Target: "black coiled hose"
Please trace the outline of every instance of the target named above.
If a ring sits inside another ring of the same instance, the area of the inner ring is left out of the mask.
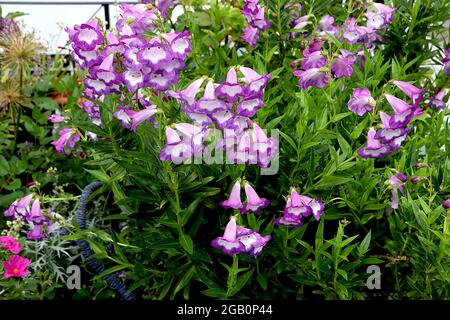
[[[103,184],[100,182],[92,182],[84,188],[80,198],[78,207],[76,213],[76,217],[80,230],[86,230],[86,204],[88,197],[92,194],[94,190],[101,186]],[[94,270],[96,274],[100,274],[106,270],[105,266],[97,259],[92,258],[92,251],[88,243],[84,240],[78,240],[78,244],[80,248],[81,253],[87,264]],[[112,288],[118,292],[124,300],[137,300],[133,293],[129,291],[124,282],[112,274],[109,274],[103,277],[103,278],[110,286]]]

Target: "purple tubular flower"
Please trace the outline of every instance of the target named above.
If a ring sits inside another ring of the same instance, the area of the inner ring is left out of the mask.
[[[33,195],[29,194],[20,199],[14,201],[10,206],[4,213],[5,217],[11,218],[15,219],[20,216],[25,218],[29,213],[30,211],[29,205],[32,199]]]
[[[416,184],[422,180],[422,177],[420,176],[415,176],[411,178],[410,181],[412,184]]]
[[[55,123],[59,123],[64,121],[65,119],[65,117],[58,114],[53,114],[49,116],[48,116],[47,120],[50,122]]]
[[[442,61],[442,62],[444,65],[444,69],[443,69],[446,74],[450,75],[450,49],[444,51],[444,57]]]
[[[320,51],[323,45],[323,41],[321,39],[317,38],[315,38],[310,44],[308,48],[303,51],[303,55],[306,56],[308,56],[315,52],[316,52]]]
[[[226,103],[218,99],[215,93],[215,88],[213,82],[209,81],[206,85],[204,95],[196,104],[196,110],[201,113],[213,113],[219,111],[225,111],[227,108]]]
[[[314,51],[307,55],[302,59],[301,65],[303,69],[319,68],[324,66],[328,63],[326,58],[322,56],[320,51]]]
[[[391,127],[406,127],[409,123],[414,115],[415,110],[416,108],[411,106],[404,101],[393,96],[388,94],[385,94],[386,99],[394,110],[395,113],[391,120]]]
[[[298,86],[304,90],[307,90],[311,86],[315,87],[320,89],[326,86],[329,80],[327,73],[322,71],[318,68],[312,68],[304,71],[302,70],[298,70],[293,72],[294,76],[299,76]]]
[[[358,153],[361,157],[366,158],[380,158],[388,155],[393,152],[392,151],[392,147],[388,145],[382,145],[380,140],[375,138],[376,133],[375,128],[371,127],[368,132],[368,141],[367,146],[362,148],[358,150]]]
[[[240,209],[241,214],[243,214],[254,213],[263,209],[269,205],[270,201],[264,198],[260,198],[257,194],[255,190],[250,185],[247,181],[244,184],[245,194],[246,192],[247,201],[245,205]]]
[[[221,202],[220,203],[221,206],[225,208],[238,209],[242,209],[243,205],[241,201],[240,191],[241,187],[241,181],[242,180],[238,179],[233,186],[228,199]]]
[[[27,232],[27,238],[30,240],[40,241],[44,239],[43,226],[42,224],[34,224],[34,225],[33,229]]]
[[[290,215],[286,215],[286,214],[281,217],[274,220],[274,223],[278,225],[292,226],[297,228],[302,226],[304,225],[302,221],[300,219]]]
[[[313,216],[318,222],[325,208],[325,206],[321,201],[320,199],[313,199],[309,197],[301,195],[300,195],[298,199],[306,205],[310,207]]]
[[[450,198],[448,199],[444,201],[443,200],[442,206],[446,209],[450,209]]]
[[[175,163],[175,164],[179,164],[185,160],[191,157],[193,153],[193,149],[190,143],[183,141],[175,130],[167,126],[166,131],[167,144],[160,150],[160,161],[171,161]]]
[[[178,82],[178,76],[179,75],[174,72],[163,72],[159,71],[157,72],[151,73],[148,78],[148,83],[151,87],[152,86],[161,91],[165,91],[166,90],[174,83]]]
[[[188,53],[192,51],[192,48],[190,40],[190,35],[189,31],[186,31],[178,33],[177,32],[162,34],[163,38],[168,42],[169,46],[169,50],[172,55],[180,59],[185,59]]]
[[[226,82],[219,85],[215,90],[217,97],[226,99],[228,102],[233,103],[237,101],[239,97],[246,94],[246,88],[238,84],[237,78],[236,71],[234,67],[229,69],[227,75]]]
[[[128,70],[124,72],[123,77],[124,81],[127,86],[128,90],[132,93],[133,93],[138,89],[144,87],[144,82],[145,78],[143,73],[141,71],[135,70]]]
[[[183,90],[179,91],[180,92],[175,92],[171,90],[168,91],[169,96],[177,100],[181,108],[186,112],[186,108],[188,110],[192,110],[194,107],[196,103],[196,99],[195,98],[199,91],[204,81],[204,78],[199,78],[191,83],[190,85]]]
[[[218,237],[211,242],[211,246],[217,249],[222,250],[224,254],[230,255],[234,255],[240,253],[246,252],[246,249],[243,243],[237,240],[237,231],[236,218],[232,216],[225,229],[224,233],[222,237]]]
[[[158,19],[156,12],[154,7],[150,8],[144,4],[137,4],[133,5],[125,4],[120,4],[119,7],[121,11],[120,17],[116,23],[116,27],[123,35],[127,35],[131,36],[136,35],[140,35],[148,29],[152,30],[155,29],[154,24]]]
[[[321,18],[318,28],[319,34],[323,35],[330,34],[335,37],[339,36],[338,35],[338,27],[333,25],[334,21],[333,17],[327,14]]]
[[[250,68],[241,66],[239,69],[240,71],[244,76],[244,82],[247,83],[247,95],[252,95],[254,94],[263,96],[264,90],[268,82],[271,77],[271,74],[265,74],[261,75],[257,73],[257,72]]]
[[[380,116],[382,123],[382,129],[381,129],[376,133],[375,138],[377,139],[381,139],[382,143],[389,144],[393,141],[392,140],[396,139],[400,137],[405,136],[409,133],[410,129],[396,126],[392,127],[393,120],[392,122],[393,117],[383,112],[380,112]]]
[[[262,7],[262,9],[261,7],[253,20],[252,19],[251,25],[261,31],[265,30],[271,27],[271,23],[267,20],[264,17],[264,7]]]
[[[39,199],[35,199],[35,200],[32,205],[31,210],[29,214],[26,218],[27,221],[32,221],[34,225],[38,224],[41,225],[45,222],[49,222],[50,218],[44,215],[41,209]]]
[[[94,69],[95,77],[99,80],[103,81],[105,84],[109,86],[113,84],[121,84],[121,78],[119,74],[114,70],[114,56],[115,55],[111,54],[106,57],[98,67]]]
[[[240,38],[254,48],[256,47],[256,44],[259,39],[260,36],[259,35],[258,29],[253,27],[247,27],[243,29],[244,33]]]
[[[291,188],[291,190],[290,194],[286,203],[286,206],[284,210],[284,214],[293,217],[300,219],[303,217],[307,217],[307,216],[311,215],[312,211],[310,207],[305,203],[301,200],[300,196],[297,192],[295,188]]]
[[[264,237],[255,231],[250,229],[239,226],[237,226],[236,239],[243,244],[245,248],[244,252],[249,253],[250,257],[255,257],[261,254],[264,247],[272,237],[269,235]]]
[[[338,57],[332,62],[331,69],[332,73],[338,78],[345,77],[351,77],[353,73],[353,63],[350,59],[343,57]]]
[[[257,14],[259,9],[258,2],[260,0],[245,0],[244,3],[244,9],[242,10],[241,11],[242,14],[246,16],[255,15]]]
[[[301,227],[303,224],[302,218],[310,216],[312,214],[314,218],[318,221],[323,213],[325,206],[320,199],[314,199],[303,195],[299,195],[295,188],[291,188],[282,217],[275,220],[274,223],[279,225],[283,225],[297,227]]]
[[[441,90],[441,91],[430,99],[429,105],[433,108],[437,110],[440,110],[445,108],[446,107],[446,103],[443,100],[445,94],[445,90]]]
[[[236,111],[238,115],[248,117],[253,117],[259,109],[263,107],[264,103],[262,99],[256,96],[254,97],[249,97],[242,100],[236,107]]]
[[[360,38],[360,32],[358,32],[356,25],[356,19],[354,18],[349,18],[343,23],[342,30],[342,39],[346,41],[350,44],[355,44]]]
[[[136,111],[132,110],[129,109],[129,106],[118,106],[113,114],[114,118],[115,118],[120,121],[123,128],[130,129],[132,124],[132,120],[131,116],[133,116]]]
[[[171,8],[180,2],[178,1],[180,0],[158,0],[157,2],[157,6],[159,13],[160,11],[161,16],[163,19],[167,19],[169,10]],[[149,0],[145,1],[142,2],[144,3],[149,2]]]
[[[137,56],[138,61],[145,65],[146,64],[152,67],[156,68],[160,64],[168,62],[170,59],[170,53],[159,43],[150,44],[145,46],[145,47],[138,51]]]
[[[391,82],[396,86],[402,91],[412,100],[412,104],[415,105],[422,101],[422,97],[423,89],[420,89],[411,84],[410,83],[396,80],[395,80]]]
[[[137,126],[144,122],[144,121],[149,120],[157,113],[160,111],[153,105],[151,105],[142,110],[135,112],[130,116],[131,120],[131,124],[130,128],[132,131],[136,131]]]
[[[392,187],[391,194],[391,203],[390,205],[392,209],[398,209],[399,201],[398,193],[397,190],[400,190],[405,197],[406,193],[404,185],[408,180],[408,179],[405,174],[401,172],[397,172],[396,174],[392,176],[389,180],[389,183]]]
[[[383,4],[379,3],[372,3],[372,9],[366,13],[367,21],[367,27],[374,29],[374,30],[383,29],[387,26],[386,25],[391,23],[393,19],[393,15],[395,11],[395,8],[391,8]]]
[[[310,15],[303,15],[305,16],[301,16],[295,19],[291,22],[292,29],[295,29],[296,31],[300,31],[306,27],[306,26],[311,23],[309,21]],[[295,33],[292,34],[295,36]]]
[[[365,88],[353,88],[353,96],[348,102],[348,107],[350,111],[355,112],[359,116],[363,116],[366,112],[371,111],[376,104],[376,102],[371,95],[370,91]]]
[[[65,147],[71,148],[75,148],[75,143],[79,141],[80,140],[80,136],[78,135],[74,129],[69,128],[65,128],[58,132],[60,138],[50,144],[54,145],[54,146],[58,153],[65,154],[69,154],[65,151]]]
[[[102,80],[91,78],[93,77],[87,76],[84,81],[85,86],[90,89],[92,89],[95,94],[100,95],[108,94],[109,93],[109,89],[105,82],[102,81]]]
[[[88,51],[93,50],[97,48],[97,46],[102,45],[104,41],[100,28],[96,20],[92,20],[87,23],[83,24],[79,26],[75,26],[74,29],[65,29],[69,34],[69,40],[75,44],[77,48],[79,48],[84,51]]]
[[[233,123],[234,117],[233,113],[227,110],[225,111],[219,111],[212,114],[211,117],[214,121],[216,125],[216,127],[223,130],[224,129],[228,128]]]

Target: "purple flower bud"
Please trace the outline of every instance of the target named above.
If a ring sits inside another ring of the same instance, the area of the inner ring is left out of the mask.
[[[64,121],[65,119],[65,117],[58,114],[54,114],[49,116],[47,117],[49,118],[47,118],[49,122],[55,123],[59,123]]]
[[[443,200],[442,206],[446,209],[450,209],[450,198],[448,199],[444,201]]]
[[[422,177],[418,176],[415,176],[410,179],[411,183],[416,184],[422,180]]]
[[[407,95],[412,101],[413,105],[418,105],[416,104],[422,101],[422,95],[423,89],[420,89],[410,84],[411,83],[395,80],[391,82],[395,85]]]

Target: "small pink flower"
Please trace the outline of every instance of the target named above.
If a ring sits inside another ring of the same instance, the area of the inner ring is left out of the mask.
[[[18,254],[19,253],[21,249],[21,245],[20,244],[14,237],[8,236],[0,236],[0,244],[2,245],[2,249],[6,250],[14,254]]]
[[[10,257],[9,261],[4,261],[3,263],[3,267],[5,271],[3,275],[4,278],[16,277],[17,278],[23,277],[29,274],[29,270],[26,270],[30,263],[30,260],[17,255],[14,255]]]

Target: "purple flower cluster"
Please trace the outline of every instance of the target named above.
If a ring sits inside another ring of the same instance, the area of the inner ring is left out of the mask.
[[[66,29],[73,49],[71,55],[79,67],[87,72],[84,82],[85,87],[84,94],[89,100],[85,100],[81,105],[83,110],[94,124],[101,126],[99,107],[94,101],[103,101],[106,95],[119,94],[119,105],[114,113],[114,117],[120,121],[124,128],[135,131],[138,125],[148,120],[154,123],[153,116],[159,112],[142,91],[146,88],[152,88],[155,94],[159,91],[165,91],[178,82],[179,74],[184,67],[187,55],[191,50],[191,45],[189,32],[180,32],[158,33],[158,36],[150,36],[143,33],[157,29],[162,17],[167,16],[167,10],[178,1],[161,1],[156,1],[156,6],[144,4],[131,5],[125,4],[120,5],[120,16],[116,24],[117,32],[103,29],[99,22],[95,20]],[[75,142],[80,138],[73,129],[63,129],[60,133],[61,138],[53,143],[59,152],[63,152],[65,146],[73,147]],[[87,136],[96,140],[96,135],[89,132]],[[136,110],[136,106],[141,106],[142,110]],[[130,98],[135,104],[129,105]]]
[[[37,197],[32,203],[33,197],[32,193],[14,201],[4,213],[5,217],[15,220],[20,217],[23,221],[32,225],[32,230],[28,231],[27,236],[28,240],[41,240],[45,238],[45,234],[49,234],[59,227],[59,222],[52,222],[50,215],[56,217],[58,215],[48,210],[48,215],[45,215],[41,208],[39,199]]]
[[[245,18],[249,26],[243,29],[244,33],[241,37],[242,40],[248,43],[251,47],[256,47],[256,44],[259,39],[259,32],[264,30],[270,28],[271,24],[268,20],[265,19],[265,8],[258,5],[259,0],[244,0],[244,9],[241,11]]]
[[[86,96],[92,99],[98,99],[102,96],[113,93],[120,94],[122,88],[126,87],[130,93],[134,93],[137,89],[149,87],[164,91],[174,84],[178,82],[178,74],[184,68],[184,64],[187,54],[191,49],[191,45],[188,32],[174,32],[161,34],[161,37],[145,38],[140,35],[152,25],[154,13],[148,10],[143,12],[134,8],[140,5],[133,6],[121,5],[123,12],[117,24],[117,29],[122,33],[118,35],[108,31],[105,38],[96,20],[67,30],[73,49],[72,55],[74,59],[82,69],[87,69],[89,73],[84,82],[87,89]]]
[[[302,70],[297,70],[293,72],[294,76],[299,77],[298,86],[304,90],[307,90],[309,86],[313,86],[319,88],[325,87],[329,80],[328,73],[326,72],[326,68],[321,68],[327,65],[327,59],[322,55],[320,50],[322,47],[323,43],[320,39],[316,38],[307,49],[303,51],[304,57],[301,62]]]
[[[256,231],[237,225],[236,221],[236,217],[232,216],[225,229],[223,236],[218,237],[211,242],[211,245],[215,248],[220,250],[227,255],[233,255],[241,253],[248,253],[251,257],[255,257],[261,254],[264,247],[272,237],[270,235],[262,236]]]
[[[130,93],[134,93],[139,89],[148,87],[163,91],[178,82],[178,74],[184,67],[186,56],[191,50],[191,46],[189,32],[176,32],[164,33],[157,37],[144,37],[143,33],[147,30],[153,30],[157,24],[157,16],[155,8],[143,4],[133,5],[121,4],[120,8],[122,12],[116,26],[119,34],[102,30],[98,22],[93,20],[81,25],[77,25],[72,29],[66,29],[73,48],[72,57],[82,69],[87,69],[88,75],[85,79],[85,95],[92,100],[102,100],[104,96],[112,93],[121,94],[123,88],[127,88]]]
[[[241,198],[241,181],[242,180],[238,179],[233,186],[228,199],[220,203],[221,207],[228,208],[239,210],[241,214],[255,213],[263,209],[269,205],[269,200],[259,197],[253,187],[246,181],[243,182],[246,196],[246,200],[245,204],[242,203]]]
[[[422,101],[422,90],[406,82],[396,80],[391,82],[407,95],[412,102],[411,106],[407,102],[389,94],[385,94],[386,99],[393,109],[395,114],[391,115],[384,112],[380,112],[381,123],[381,127],[377,132],[372,126],[369,130],[368,135],[368,142],[366,146],[358,150],[358,154],[364,158],[380,158],[386,156],[399,149],[404,141],[405,141],[410,130],[407,126],[414,117],[422,114],[422,109],[418,107],[418,103]],[[362,101],[357,107],[357,101],[363,97],[371,94],[367,89],[357,89],[358,96],[354,96],[349,102],[349,108],[360,115],[364,113],[364,108],[368,108],[368,104],[364,105]],[[360,96],[361,90],[365,94],[364,96]]]
[[[195,155],[202,154],[205,148],[204,143],[211,131],[207,129],[214,127],[224,131],[224,137],[216,143],[216,147],[226,150],[229,163],[252,164],[258,164],[262,167],[267,167],[278,150],[278,141],[265,135],[264,131],[251,119],[264,104],[263,97],[266,85],[271,76],[267,74],[261,75],[249,68],[240,66],[239,70],[243,78],[238,80],[236,69],[232,66],[228,72],[225,82],[217,84],[210,80],[205,85],[202,96],[198,97],[206,78],[201,78],[194,81],[186,88],[178,92],[170,91],[168,92],[171,97],[177,100],[183,112],[194,124],[177,124],[183,126],[182,130],[166,128],[167,145],[161,150],[160,159],[164,161],[173,161],[178,163]]]
[[[321,39],[315,38],[308,48],[303,51],[303,57],[301,60],[301,65],[302,69],[294,71],[293,74],[299,78],[298,86],[306,91],[311,86],[321,89],[327,85],[329,80],[328,68],[327,67],[328,61],[321,52],[321,49],[324,43]],[[341,50],[341,54],[334,59],[331,64],[331,72],[335,78],[351,77],[353,73],[353,65],[356,61],[356,57],[349,51],[345,50]],[[298,63],[294,62],[291,66],[295,66]]]
[[[305,91],[309,86],[316,87],[320,89],[326,86],[329,81],[329,70],[335,78],[351,77],[353,73],[353,66],[357,61],[359,55],[363,63],[364,53],[364,48],[362,45],[355,53],[341,48],[339,55],[333,58],[329,67],[327,58],[320,52],[323,45],[323,40],[327,38],[327,35],[331,35],[344,41],[351,45],[358,43],[364,44],[371,53],[375,47],[375,42],[383,40],[377,33],[380,30],[384,30],[387,24],[392,22],[394,9],[381,4],[375,3],[365,15],[367,22],[367,26],[358,26],[355,18],[349,18],[339,27],[334,25],[334,19],[331,15],[326,15],[322,17],[318,26],[317,31],[321,38],[315,38],[310,44],[308,48],[303,51],[303,57],[301,60],[301,69],[292,73],[299,78],[298,86]],[[288,5],[292,17],[291,24],[294,29],[300,30],[306,27],[308,23],[309,15],[300,16],[301,12],[301,6]],[[295,67],[298,63],[295,60],[291,65]]]
[[[301,227],[303,224],[302,218],[310,217],[308,216],[312,215],[318,222],[326,206],[318,199],[314,199],[303,195],[299,195],[295,188],[292,187],[290,191],[282,217],[278,218],[274,221],[275,224],[288,226]]]

